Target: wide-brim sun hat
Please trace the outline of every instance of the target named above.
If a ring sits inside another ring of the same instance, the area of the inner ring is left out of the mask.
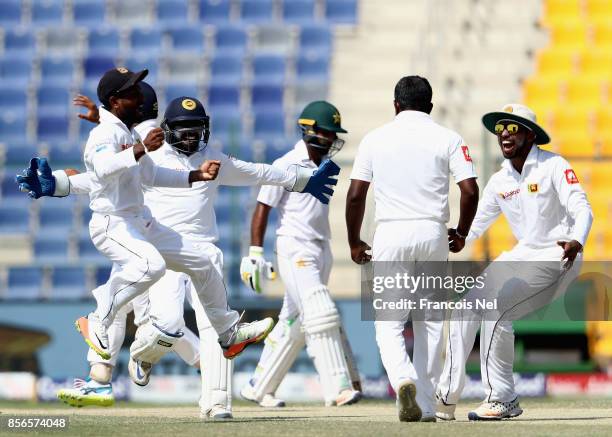
[[[537,122],[535,112],[525,105],[513,103],[505,105],[500,111],[492,112],[486,114],[482,117],[482,121],[487,130],[494,134],[495,134],[495,125],[502,120],[507,120],[514,121],[526,127],[534,132],[536,136],[534,143],[540,145],[546,144],[550,142],[550,137],[542,127]]]

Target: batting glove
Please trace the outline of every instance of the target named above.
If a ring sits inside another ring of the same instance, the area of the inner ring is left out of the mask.
[[[334,191],[333,186],[337,185],[337,178],[334,177],[340,173],[340,167],[328,158],[313,172],[302,167],[296,167],[296,171],[297,175],[296,182],[292,190],[300,192],[309,193],[324,204],[328,204],[331,197]]]
[[[68,195],[70,191],[70,184],[67,174],[63,171],[52,172],[50,167],[46,158],[35,157],[31,159],[29,167],[23,170],[22,175],[16,175],[16,181],[21,191],[27,192],[30,197],[36,199],[47,196],[60,197],[64,197]]]
[[[262,293],[262,284],[264,276],[269,280],[273,280],[277,277],[271,262],[266,261],[263,256],[263,248],[258,246],[250,246],[249,251],[249,256],[243,257],[241,263],[240,270],[240,274],[243,282],[254,291],[257,293]]]

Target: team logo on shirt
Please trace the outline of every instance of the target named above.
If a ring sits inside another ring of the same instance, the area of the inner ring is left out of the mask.
[[[566,180],[568,184],[574,184],[579,183],[579,181],[573,169],[567,169],[564,171]]]
[[[187,110],[194,110],[196,106],[196,104],[194,100],[190,99],[184,99],[181,104],[182,104],[182,107]]]
[[[538,184],[536,183],[532,184],[528,184],[527,188],[529,193],[534,193],[538,192]]]
[[[461,147],[464,157],[464,159],[468,162],[472,162],[472,159],[470,155],[468,146],[466,145],[462,145]]]

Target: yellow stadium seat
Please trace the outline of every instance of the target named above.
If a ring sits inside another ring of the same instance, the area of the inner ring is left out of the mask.
[[[591,176],[591,180],[593,188],[602,192],[602,197],[601,201],[604,201],[609,206],[612,201],[612,195],[607,189],[612,186],[612,170],[610,162],[604,161],[592,163]]]
[[[595,113],[595,127],[596,133],[600,136],[604,137],[605,136],[612,137],[612,105],[606,105],[608,106],[603,106],[597,109]]]
[[[550,39],[549,46],[551,47],[569,49],[583,49],[590,44],[588,37],[588,28],[584,22],[580,21],[568,23],[560,23],[551,28],[550,29]]]
[[[578,52],[574,50],[548,48],[539,52],[537,55],[537,66],[538,76],[553,76],[558,75],[563,77],[567,77],[573,74],[578,64]]]
[[[551,25],[556,23],[574,19],[576,17],[580,17],[582,13],[581,0],[545,0],[544,5],[542,19],[543,24],[547,25]]]
[[[593,36],[592,39],[595,45],[599,47],[608,48],[612,49],[612,22],[606,20],[605,22],[595,23],[592,28],[592,32]]]
[[[589,108],[577,107],[567,105],[553,110],[549,119],[550,121],[549,128],[551,132],[548,132],[554,137],[561,132],[565,133],[570,132],[583,132],[587,134],[591,133],[594,128],[594,114]]]
[[[599,81],[586,80],[584,77],[578,76],[567,82],[566,95],[567,102],[577,107],[591,108],[595,109],[605,104],[607,99],[604,92],[606,84]]]
[[[612,77],[612,52],[609,48],[589,47],[580,55],[580,60],[579,62],[580,66],[579,70],[581,75],[603,79]]]
[[[561,101],[561,85],[563,82],[548,80],[543,80],[536,77],[525,80],[523,87],[523,99],[527,105],[533,108],[537,107],[541,108],[545,106],[551,108],[558,106]]]
[[[599,137],[598,136],[598,140],[600,151],[601,156],[607,158],[611,158],[612,156],[612,134],[607,134],[609,135],[603,135]]]
[[[612,21],[612,3],[608,0],[585,0],[585,15],[588,21],[596,23],[608,21],[608,22]]]
[[[577,131],[579,132],[567,132],[563,135],[559,133],[552,140],[556,145],[556,152],[565,157],[595,157],[597,149],[595,139],[584,132]]]
[[[569,161],[571,166],[584,189],[589,193],[591,188],[592,172],[592,162],[590,161],[572,160],[570,157]]]

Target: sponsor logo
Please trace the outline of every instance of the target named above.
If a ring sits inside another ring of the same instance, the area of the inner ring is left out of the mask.
[[[461,147],[464,157],[465,160],[469,162],[472,162],[472,159],[469,152],[469,149],[467,145],[462,145]]]
[[[528,184],[527,188],[529,193],[534,193],[538,192],[538,184],[536,183],[534,184]]]
[[[564,171],[566,180],[568,184],[574,184],[579,183],[579,181],[573,169],[568,169]]]
[[[159,344],[161,346],[168,347],[172,347],[172,344],[168,342],[166,342],[162,340],[158,340],[157,344]]]
[[[502,198],[502,199],[506,200],[511,197],[515,195],[520,193],[520,188],[517,188],[517,189],[503,193],[499,193]]]

